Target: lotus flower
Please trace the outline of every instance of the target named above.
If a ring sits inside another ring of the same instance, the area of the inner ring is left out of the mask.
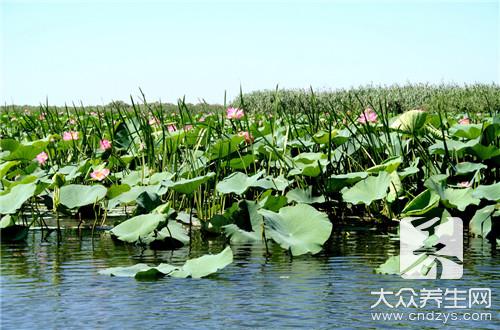
[[[469,125],[470,123],[470,119],[468,117],[465,117],[461,118],[458,122],[459,124],[464,125]]]
[[[45,119],[45,115],[43,113],[39,115],[38,118],[38,119],[42,121],[43,120]]]
[[[226,117],[229,119],[239,119],[243,117],[244,116],[244,112],[242,109],[230,107],[230,108],[227,109],[226,113]]]
[[[171,124],[167,126],[168,131],[171,133],[177,131],[177,127],[173,124]]]
[[[245,142],[249,144],[253,142],[254,140],[253,136],[247,131],[243,131],[238,133],[238,136],[244,137],[245,141]]]
[[[193,129],[193,126],[191,125],[186,125],[185,127],[184,125],[184,130],[187,131],[189,131]]]
[[[110,149],[112,146],[110,141],[106,139],[102,139],[104,140],[100,140],[100,149],[104,151]]]
[[[40,165],[44,165],[48,159],[48,156],[46,152],[42,152],[38,154],[35,159]]]
[[[63,140],[65,141],[74,140],[78,140],[79,138],[79,132],[75,131],[71,131],[67,132],[64,132],[63,135]]]
[[[94,170],[90,175],[93,180],[101,181],[105,179],[108,176],[110,172],[110,170],[106,168],[104,168],[100,170]]]
[[[364,124],[368,122],[369,123],[376,123],[377,121],[377,115],[373,109],[371,108],[366,108],[362,114],[361,113],[358,119],[358,122]]]
[[[76,123],[75,119],[71,119],[73,118],[69,119],[69,123],[72,125],[76,124]]]

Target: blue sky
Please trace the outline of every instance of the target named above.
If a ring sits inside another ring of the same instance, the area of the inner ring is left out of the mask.
[[[150,101],[174,102],[185,94],[187,101],[196,102],[202,98],[209,102],[223,103],[224,90],[230,99],[239,93],[240,84],[245,92],[276,87],[330,89],[372,84],[381,85],[410,82],[450,83],[499,82],[500,12],[499,1],[256,1],[15,1],[1,0],[0,78],[0,104],[38,104],[48,98],[51,104],[77,103],[92,104],[105,104],[113,100],[129,100],[129,95],[138,96],[140,86]]]

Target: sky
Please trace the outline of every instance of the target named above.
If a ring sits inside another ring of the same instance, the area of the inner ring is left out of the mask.
[[[241,86],[243,92],[277,88],[313,88],[319,90],[355,87],[368,84],[379,85],[414,83],[500,83],[500,1],[426,1],[321,1],[317,0],[291,1],[117,1],[113,0],[61,1],[18,1],[0,0],[0,104],[24,104],[37,105],[46,101],[54,105],[72,104],[101,105],[114,100],[130,101],[130,96],[137,97],[141,87],[148,101],[176,102],[182,96],[189,102],[223,103],[225,92],[229,101],[238,95]]]

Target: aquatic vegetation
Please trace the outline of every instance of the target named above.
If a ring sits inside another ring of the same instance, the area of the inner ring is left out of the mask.
[[[161,264],[155,267],[148,266],[147,264],[138,264],[128,267],[115,267],[106,269],[99,272],[101,274],[122,277],[133,277],[139,280],[147,280],[160,278],[165,276],[177,278],[187,278],[189,277],[197,279],[208,276],[227,266],[233,262],[233,254],[231,248],[228,246],[220,253],[213,255],[205,255],[201,257],[187,260],[184,265],[179,267],[168,264]]]
[[[62,108],[43,105],[38,108],[3,107],[0,116],[0,173],[1,179],[0,206],[2,238],[14,226],[28,227],[34,223],[44,224],[40,207],[59,218],[58,213],[93,218],[93,226],[116,222],[115,213],[126,214],[109,232],[117,241],[155,248],[177,248],[190,243],[193,229],[199,229],[208,235],[225,235],[230,243],[277,244],[294,256],[319,253],[335,226],[348,223],[355,216],[369,223],[382,223],[393,227],[401,217],[451,214],[470,221],[469,232],[492,241],[497,240],[500,192],[498,180],[500,159],[500,100],[498,87],[477,85],[463,88],[414,86],[382,89],[366,89],[317,94],[312,92],[279,90],[241,95],[229,105],[188,105],[181,99],[177,105],[131,101],[130,105],[118,101],[107,106]],[[128,274],[149,273],[198,275],[194,269],[140,266],[123,271]],[[25,221],[28,214],[33,221]]]

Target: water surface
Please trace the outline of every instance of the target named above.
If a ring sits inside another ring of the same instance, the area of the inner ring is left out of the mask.
[[[499,268],[500,260],[498,253],[480,239],[467,239],[464,248],[464,277],[460,280],[408,281],[394,275],[373,274],[373,269],[385,261],[388,256],[397,252],[398,245],[385,235],[370,231],[336,233],[324,252],[316,256],[293,257],[275,246],[270,247],[272,255],[266,258],[265,247],[259,244],[233,246],[234,262],[214,276],[200,280],[165,278],[151,282],[142,282],[129,278],[110,277],[98,274],[99,270],[107,267],[132,265],[139,262],[154,264],[164,262],[180,265],[188,258],[221,251],[226,243],[223,239],[202,240],[196,235],[192,246],[173,251],[153,251],[116,243],[103,232],[96,233],[93,241],[89,232],[65,231],[61,245],[57,244],[55,234],[43,241],[40,230],[30,231],[26,244],[1,244],[1,329],[52,329],[85,328],[108,329],[173,328],[263,328],[295,328],[322,329],[364,327],[373,328],[426,328],[443,327],[443,320],[414,321],[372,321],[371,312],[406,312],[410,311],[459,312],[488,312],[492,314],[492,321],[447,321],[446,327],[498,329],[498,298],[495,293],[500,292]],[[385,306],[371,307],[379,297],[369,293],[380,289],[397,291],[404,287],[416,290],[437,288],[467,290],[474,287],[491,288],[493,304],[490,308],[479,307],[463,310],[438,308],[422,309],[390,308]]]

